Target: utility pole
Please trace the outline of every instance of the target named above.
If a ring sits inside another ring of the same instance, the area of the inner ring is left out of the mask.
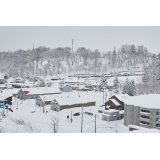
[[[83,105],[82,108],[82,113],[81,126],[81,132],[82,134],[83,122]]]
[[[72,54],[73,52],[73,47],[74,39],[72,39]]]
[[[78,98],[79,96],[79,83],[78,85]]]
[[[104,88],[103,90],[103,105],[104,103]]]
[[[72,110],[71,112],[71,120],[70,118],[72,124]]]
[[[95,115],[95,134],[96,132],[96,113]]]
[[[5,104],[3,104],[3,117],[4,115],[4,108]]]

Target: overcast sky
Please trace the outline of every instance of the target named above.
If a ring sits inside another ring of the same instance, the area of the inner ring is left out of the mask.
[[[113,50],[113,46],[116,46],[117,50],[122,44],[128,44],[143,45],[147,47],[150,52],[155,53],[160,52],[160,27],[96,27],[91,27],[93,26],[87,27],[4,27],[0,26],[0,51],[15,51],[19,49],[23,49],[24,50],[33,48],[33,42],[36,48],[40,46],[44,46],[52,48],[63,47],[71,47],[71,39],[74,38],[74,46],[73,50],[75,51],[79,47],[84,47],[88,48],[92,50],[99,49],[100,52],[108,51],[109,50]]]

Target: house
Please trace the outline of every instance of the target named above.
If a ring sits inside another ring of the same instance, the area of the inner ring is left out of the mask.
[[[65,80],[65,85],[85,85],[85,84],[84,80],[77,79],[73,79],[71,80]]]
[[[34,82],[42,80],[38,77],[30,77],[28,78],[30,82]]]
[[[54,100],[55,96],[53,95],[44,95],[42,96],[38,96],[36,99],[36,105],[43,107],[45,106],[43,105],[47,105],[52,104],[50,103]]]
[[[57,94],[61,94],[61,92],[58,87],[41,87],[37,88],[32,88],[20,89],[17,94],[18,99],[19,98],[26,99],[34,99],[41,95],[48,95]]]
[[[120,110],[124,110],[124,103],[125,99],[129,96],[127,94],[123,94],[121,95],[114,95],[108,99],[108,100],[105,104],[105,109],[108,110],[109,108],[112,109]]]
[[[12,84],[13,89],[14,88],[28,88],[34,85],[29,84],[19,83],[18,83],[9,83]]]
[[[135,71],[135,76],[139,76],[144,75],[144,72],[142,71]]]
[[[119,120],[124,118],[124,111],[121,111],[113,109],[108,109],[110,110],[105,110],[103,111],[102,120],[110,121]]]
[[[66,96],[68,97],[64,96],[58,96],[60,97],[56,97],[51,103],[51,110],[58,111],[63,110],[61,109],[66,109],[70,108],[79,107],[95,106],[96,104],[96,102],[92,100],[87,99],[84,97],[78,97],[74,96],[72,97]]]
[[[62,88],[62,92],[72,92],[73,88],[71,86],[67,85]]]
[[[160,104],[159,106],[160,95],[158,94],[150,94],[148,95],[134,96],[128,97],[126,101],[125,100],[124,109],[124,125],[136,125],[148,128],[155,128],[160,129]]]
[[[11,105],[12,103],[12,97],[13,93],[19,91],[17,89],[13,89],[11,90],[2,90],[0,93],[0,103],[8,104]]]
[[[5,79],[0,79],[0,84],[4,84],[9,82]]]

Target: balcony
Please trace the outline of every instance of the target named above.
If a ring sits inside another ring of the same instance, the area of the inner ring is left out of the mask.
[[[141,121],[140,124],[141,126],[148,127],[150,126],[150,123],[149,122]]]
[[[140,112],[146,114],[150,114],[150,111],[145,109],[141,109]]]
[[[149,122],[150,122],[150,119],[146,118],[140,117],[140,121]]]

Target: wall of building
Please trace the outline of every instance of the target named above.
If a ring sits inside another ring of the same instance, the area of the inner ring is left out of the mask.
[[[140,107],[139,106],[129,105],[124,104],[124,125],[135,124],[135,125],[139,125],[140,119]]]
[[[60,111],[60,106],[57,102],[56,104],[53,100],[53,102],[51,102],[51,110],[58,111]]]
[[[126,105],[125,103],[124,108],[124,124],[127,125],[132,124],[137,125],[148,128],[156,128],[160,129],[160,127],[156,127],[157,124],[160,124],[160,121],[157,121],[157,118],[160,118],[160,115],[157,115],[157,112],[160,112],[160,109],[151,109],[138,106],[130,105]],[[146,113],[141,111],[142,110],[147,110],[151,113]],[[144,118],[140,116],[146,116],[150,118]],[[149,124],[144,124],[140,122],[146,122]]]
[[[60,107],[60,105],[53,102],[51,102],[51,110],[54,110],[59,111],[64,109],[78,107],[83,107],[81,106],[85,107],[90,106],[95,106],[95,102],[91,102],[78,104],[66,105],[61,105]],[[56,108],[56,109],[55,110],[55,108]]]

